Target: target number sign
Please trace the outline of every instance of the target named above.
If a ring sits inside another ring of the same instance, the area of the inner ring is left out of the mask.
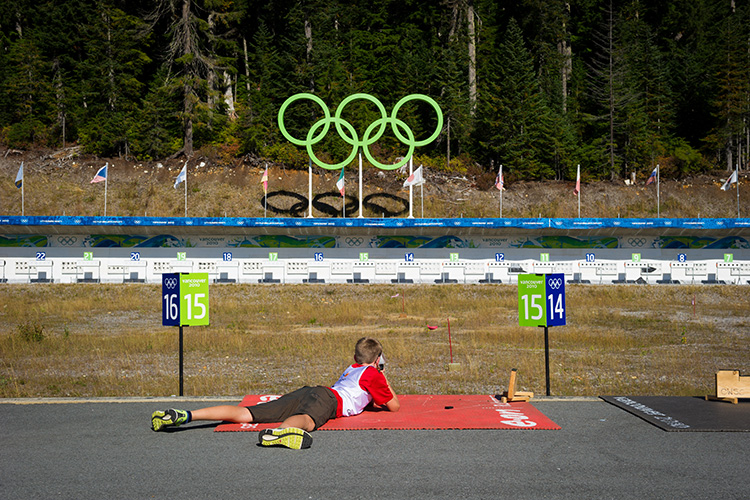
[[[566,324],[565,297],[565,290],[564,273],[539,275],[535,274],[522,274],[518,276],[519,318],[519,326],[561,326]]]
[[[164,273],[162,277],[162,325],[167,326],[200,326],[209,324],[209,282],[208,273]]]

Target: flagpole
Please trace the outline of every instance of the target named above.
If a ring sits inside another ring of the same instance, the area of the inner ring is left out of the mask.
[[[578,193],[578,217],[580,220],[581,216],[581,191],[579,188]],[[578,167],[578,179],[580,182],[581,176],[581,165],[579,162]]]
[[[500,179],[501,183],[500,196],[500,218],[504,217],[503,216],[503,200],[504,182],[502,171],[503,166],[501,163],[500,168]]]
[[[21,190],[22,194],[22,216],[25,216],[25,195],[24,191],[25,187],[25,180],[26,179],[22,178]],[[23,161],[21,167],[22,169],[23,167]],[[25,178],[25,174],[24,172],[24,176]]]
[[[267,163],[265,165],[265,171],[264,173],[266,177],[266,181],[264,185],[264,218],[268,217],[267,216],[267,174],[268,170]]]
[[[185,170],[184,188],[185,206],[185,211],[184,215],[187,219],[187,209],[188,211],[187,204],[187,185],[188,173],[187,166],[188,162],[187,159],[184,166]]]
[[[344,171],[342,167],[342,181],[344,188],[342,195],[342,212],[343,218],[346,218],[345,206],[346,202],[345,191],[345,182]]]
[[[409,214],[408,218],[414,218],[413,213],[413,186],[411,183],[409,186]],[[409,159],[409,177],[413,176],[413,154]]]
[[[362,148],[359,148],[359,214],[356,218],[360,219],[363,217],[362,212]]]
[[[421,217],[423,220],[424,216],[424,195],[423,188],[424,184],[423,182],[420,186],[421,192]]]
[[[108,180],[110,172],[109,170],[108,163],[105,166],[107,169],[105,177],[105,187],[104,208],[104,217],[106,217],[107,213],[107,194]]]
[[[308,218],[313,218],[312,209],[312,198],[313,200],[312,193],[312,160],[310,157],[309,161],[309,165],[308,188]]]
[[[657,164],[657,214],[657,218],[660,218],[660,171],[659,164]]]
[[[739,181],[738,166],[737,166],[735,171],[736,181],[737,201],[737,217],[739,220],[740,216],[740,206],[739,185]]]

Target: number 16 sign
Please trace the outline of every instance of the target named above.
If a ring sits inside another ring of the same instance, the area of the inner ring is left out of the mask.
[[[162,277],[162,326],[200,326],[209,324],[209,312],[208,273],[187,273],[183,274],[173,273],[164,273]]]
[[[162,277],[162,325],[167,326],[179,326],[179,395],[183,396],[184,381],[183,376],[183,326],[209,325],[209,279],[207,273],[164,273]]]

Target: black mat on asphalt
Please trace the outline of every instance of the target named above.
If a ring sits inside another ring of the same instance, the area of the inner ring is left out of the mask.
[[[666,431],[723,432],[750,432],[750,401],[742,400],[737,404],[718,401],[707,401],[701,397],[629,396],[600,396],[603,400],[624,410]]]

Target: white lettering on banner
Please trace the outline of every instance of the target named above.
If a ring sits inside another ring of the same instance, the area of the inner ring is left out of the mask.
[[[656,410],[628,398],[620,396],[613,399],[654,418],[654,419],[664,423],[669,426],[675,428],[685,429],[691,426],[681,422]]]
[[[533,427],[537,425],[537,423],[531,420],[529,417],[522,413],[520,409],[514,408],[508,403],[503,403],[491,396],[490,397],[495,409],[503,420],[502,419],[501,423],[515,427]]]
[[[258,404],[273,401],[278,399],[282,396],[280,395],[263,395],[259,397],[260,401]]]
[[[241,423],[239,428],[244,430],[247,429],[255,429],[260,424],[254,423]]]

